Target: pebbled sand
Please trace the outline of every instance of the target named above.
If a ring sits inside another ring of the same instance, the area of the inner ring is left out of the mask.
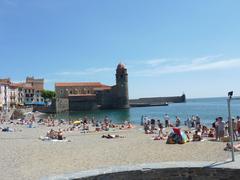
[[[170,145],[165,143],[165,141],[155,141],[151,139],[153,135],[145,135],[138,127],[128,130],[118,130],[109,133],[126,136],[126,138],[112,139],[105,139],[100,137],[104,134],[108,134],[109,132],[88,133],[84,134],[79,132],[66,132],[64,135],[72,142],[45,142],[38,139],[40,136],[44,136],[50,128],[44,126],[40,126],[36,128],[29,129],[24,126],[16,125],[15,128],[22,129],[22,132],[0,132],[0,168],[1,180],[7,180],[12,179],[16,180],[39,179],[43,177],[67,173],[76,172],[84,170],[107,167],[115,165],[129,165],[147,163],[152,163],[168,161],[222,161],[227,159],[230,157],[230,153],[223,150],[225,143],[205,141],[203,142],[192,142],[182,145]]]

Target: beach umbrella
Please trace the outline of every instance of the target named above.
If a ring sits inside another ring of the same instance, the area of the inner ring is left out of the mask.
[[[80,124],[82,122],[80,121],[74,121],[73,124]]]

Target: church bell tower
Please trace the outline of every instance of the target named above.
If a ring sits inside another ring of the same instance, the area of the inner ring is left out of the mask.
[[[129,108],[129,104],[128,87],[128,75],[127,70],[124,64],[120,63],[119,63],[116,70],[116,90],[117,88],[116,97],[116,106],[119,108]]]

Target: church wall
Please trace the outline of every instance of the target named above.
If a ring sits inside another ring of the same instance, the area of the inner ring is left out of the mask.
[[[56,98],[56,111],[57,113],[62,112],[68,111],[69,109],[69,99],[67,98]]]
[[[73,96],[71,97],[70,95],[69,100],[69,110],[72,111],[89,110],[96,110],[98,108],[96,98],[96,96],[85,97],[83,96],[84,97],[78,96]]]

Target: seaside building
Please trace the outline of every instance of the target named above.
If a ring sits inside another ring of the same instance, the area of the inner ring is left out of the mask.
[[[7,110],[11,107],[21,106],[26,105],[30,105],[34,103],[40,102],[44,102],[44,100],[41,96],[41,93],[44,89],[44,79],[36,79],[33,77],[26,77],[26,82],[16,83],[11,82],[10,78],[4,79],[0,79],[0,110]]]
[[[117,67],[116,72],[116,85],[112,86],[105,85],[99,82],[60,82],[55,84],[56,100],[56,112],[70,111],[87,110],[91,110],[100,108],[103,109],[114,109],[129,108],[128,85],[128,74],[125,65],[120,63]]]
[[[29,104],[41,102],[44,102],[44,100],[41,96],[41,93],[44,89],[44,79],[36,79],[33,77],[27,77],[25,83],[22,84],[24,85],[19,87],[24,90],[23,96],[24,94],[24,104]]]
[[[0,110],[7,110],[8,108],[9,106],[10,108],[10,102],[9,91],[10,79],[8,78],[6,79],[0,79]]]

